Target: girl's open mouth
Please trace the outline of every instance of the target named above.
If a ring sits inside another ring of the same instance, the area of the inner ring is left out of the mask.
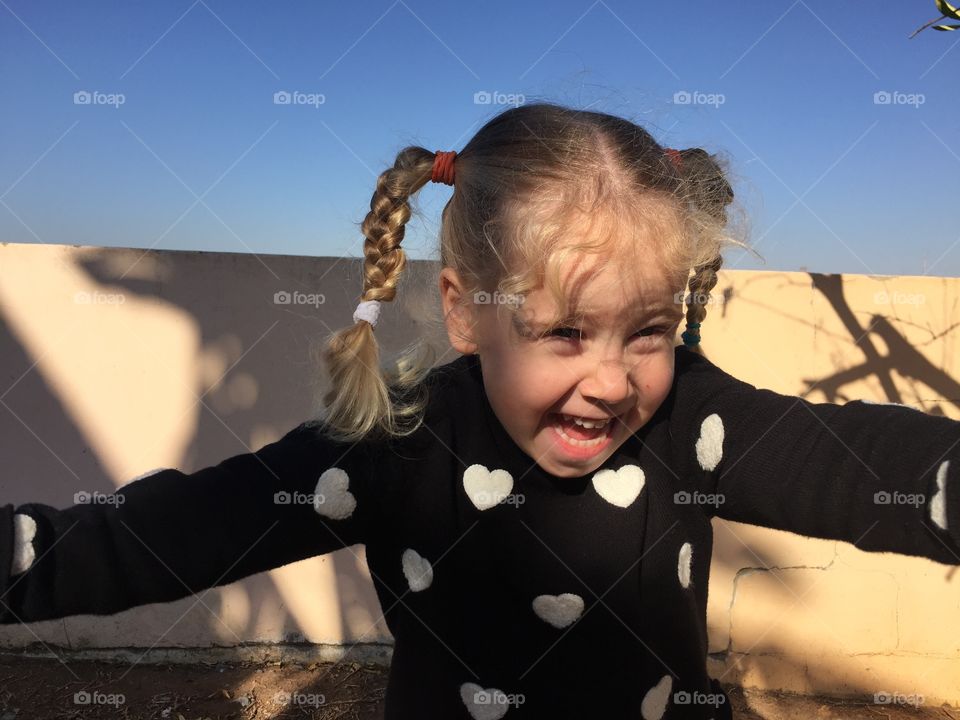
[[[552,427],[561,441],[561,445],[567,454],[580,458],[591,457],[601,451],[611,440],[611,435],[614,427],[615,419],[611,418],[601,419],[588,419],[556,413],[552,417],[553,422]]]

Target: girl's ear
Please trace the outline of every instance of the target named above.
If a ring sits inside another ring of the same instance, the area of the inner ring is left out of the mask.
[[[451,345],[464,356],[477,353],[478,346],[476,341],[477,307],[472,298],[465,295],[466,289],[458,273],[451,267],[442,268],[439,278],[439,283],[444,319]]]

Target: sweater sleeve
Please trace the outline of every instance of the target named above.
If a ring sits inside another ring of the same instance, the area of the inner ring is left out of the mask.
[[[375,522],[377,496],[371,485],[373,454],[370,447],[337,443],[324,436],[319,428],[304,423],[256,452],[237,455],[191,474],[167,467],[130,482],[110,494],[77,492],[74,505],[63,510],[36,503],[0,506],[0,623],[30,622],[80,614],[108,615],[141,604],[170,601],[268,569],[365,541]]]
[[[845,404],[817,403],[755,387],[731,376],[700,356],[683,349],[678,357],[671,433],[708,495],[716,495],[706,506],[718,517],[820,538],[844,540],[866,551],[884,551],[925,557],[942,563],[960,565],[960,422],[900,405],[855,400]]]

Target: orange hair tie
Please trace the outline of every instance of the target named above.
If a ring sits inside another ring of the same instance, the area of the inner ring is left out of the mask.
[[[663,151],[668,157],[675,167],[677,171],[682,171],[682,158],[679,150],[672,148],[667,148]]]
[[[431,179],[434,182],[441,182],[448,185],[454,185],[454,163],[457,153],[454,151],[435,151],[435,156]]]

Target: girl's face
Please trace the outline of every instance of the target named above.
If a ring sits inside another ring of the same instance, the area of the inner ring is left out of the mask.
[[[565,287],[577,290],[570,311],[581,319],[553,326],[547,324],[559,311],[549,289],[541,287],[527,293],[515,314],[508,308],[498,308],[496,295],[472,305],[472,318],[465,327],[449,320],[457,273],[448,267],[441,272],[441,287],[452,343],[462,354],[478,353],[487,397],[500,422],[516,444],[544,470],[557,477],[581,477],[599,468],[629,436],[647,423],[668,394],[673,379],[676,330],[682,318],[683,305],[674,300],[682,289],[653,267],[618,267],[616,259],[581,255],[566,265],[560,275]]]

